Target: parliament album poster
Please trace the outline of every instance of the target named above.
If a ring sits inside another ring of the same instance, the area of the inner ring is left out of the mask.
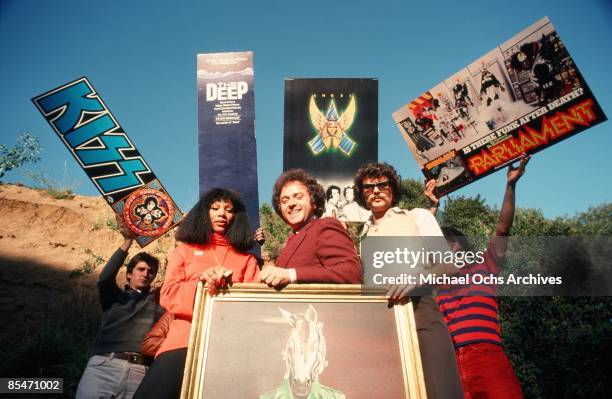
[[[535,153],[605,120],[605,116],[551,22],[545,17],[498,47],[394,112],[393,118],[426,179],[436,179],[436,195],[442,196],[498,170],[517,159],[523,153]]]

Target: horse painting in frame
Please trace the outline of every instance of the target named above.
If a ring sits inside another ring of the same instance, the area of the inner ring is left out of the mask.
[[[181,399],[205,399],[217,397],[235,397],[304,399],[327,398],[331,399],[385,397],[424,399],[426,395],[413,311],[410,302],[390,306],[382,291],[363,292],[360,285],[336,285],[324,284],[290,285],[279,292],[262,284],[236,284],[220,295],[210,296],[200,283],[196,294],[192,326],[182,388]]]

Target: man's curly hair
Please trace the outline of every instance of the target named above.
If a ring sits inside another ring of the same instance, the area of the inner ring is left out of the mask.
[[[363,180],[367,178],[374,179],[385,177],[389,180],[389,183],[392,190],[392,206],[396,206],[399,202],[401,190],[401,178],[393,166],[383,162],[384,163],[370,163],[362,165],[357,172],[354,178],[355,199],[358,204],[365,209],[369,209],[363,190]]]
[[[310,194],[311,203],[314,205],[314,212],[317,217],[320,217],[323,213],[325,209],[325,191],[315,178],[302,169],[290,169],[281,174],[275,183],[273,188],[272,203],[275,212],[284,220],[280,207],[280,193],[282,189],[287,183],[296,181],[300,182],[306,186]]]

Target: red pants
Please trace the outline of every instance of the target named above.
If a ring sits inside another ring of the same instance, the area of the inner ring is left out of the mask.
[[[506,354],[501,346],[489,343],[474,343],[456,349],[456,358],[465,399],[522,399],[523,397],[519,381]]]

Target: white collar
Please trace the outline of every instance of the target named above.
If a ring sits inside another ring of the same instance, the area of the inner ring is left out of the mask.
[[[392,207],[388,209],[385,213],[385,214],[380,220],[380,221],[393,217],[393,215],[402,214],[406,212],[406,210],[396,206],[397,207]],[[369,228],[375,225],[374,220],[374,214],[372,213],[369,218],[365,223],[364,227],[362,231],[361,236],[365,236],[368,232]]]

